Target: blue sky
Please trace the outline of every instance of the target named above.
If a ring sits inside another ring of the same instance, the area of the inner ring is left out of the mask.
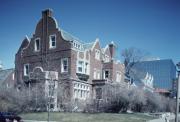
[[[10,68],[14,67],[14,62],[15,54],[26,34],[31,38],[35,30],[36,25],[38,21],[41,17],[41,11],[47,8],[53,9],[53,14],[58,21],[59,27],[63,29],[77,37],[86,42],[92,42],[98,37],[100,40],[102,47],[109,43],[113,41],[118,45],[117,54],[117,58],[121,58],[121,53],[122,49],[130,47],[135,47],[140,49],[145,50],[155,57],[159,57],[163,59],[171,58],[176,64],[180,59],[180,53],[179,49],[180,45],[180,0],[1,0],[0,9],[0,58],[5,68]]]

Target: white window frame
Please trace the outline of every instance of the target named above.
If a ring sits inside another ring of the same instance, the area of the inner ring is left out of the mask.
[[[75,82],[74,85],[74,98],[77,99],[75,98],[80,99],[86,100],[85,99],[89,98],[90,89],[89,88],[90,86],[88,84],[80,83]],[[77,84],[78,87],[76,87]]]
[[[49,48],[51,49],[56,48],[56,43],[57,45],[56,41],[57,42],[56,38],[56,34],[52,34],[54,35],[50,35],[49,38]],[[55,46],[52,45],[53,41],[52,42],[52,37],[55,37]]]
[[[64,72],[68,72],[68,62],[68,58],[62,58],[61,61],[61,72],[63,73]],[[67,63],[67,70],[64,69],[64,63],[63,65],[64,61],[66,61]]]
[[[29,74],[29,64],[24,64],[24,76],[28,76]]]
[[[96,74],[96,69],[94,69],[93,78],[96,79],[97,73]]]
[[[85,74],[88,74],[89,76],[89,63],[88,62],[84,62],[84,70]]]
[[[34,50],[35,52],[39,52],[40,50],[40,38],[36,38],[34,41]],[[37,39],[39,42],[39,48],[38,50],[37,43]]]
[[[96,74],[96,79],[100,79],[100,70],[95,70],[97,71]]]
[[[100,60],[100,50],[96,49],[95,50],[95,59]]]
[[[77,63],[77,73],[84,73],[84,61],[80,60],[78,60]],[[79,67],[83,68],[82,69],[82,71],[79,71]],[[81,67],[79,62],[83,63],[82,64],[82,65]]]

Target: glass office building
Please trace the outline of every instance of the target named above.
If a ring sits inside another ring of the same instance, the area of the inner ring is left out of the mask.
[[[175,65],[171,59],[166,59],[164,60],[159,60],[147,61],[143,61],[138,63],[134,65],[134,69],[135,68],[140,71],[143,72],[147,72],[153,75],[154,79],[153,83],[154,88],[159,88],[168,90],[172,90],[173,83],[173,79],[177,78],[176,77],[176,67]]]

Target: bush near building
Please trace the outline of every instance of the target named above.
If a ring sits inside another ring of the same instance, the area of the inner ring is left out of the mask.
[[[108,95],[106,100],[96,99],[88,100],[90,101],[79,102],[75,104],[73,100],[71,103],[69,103],[65,104],[61,99],[58,104],[62,103],[61,104],[61,111],[63,111],[78,112],[78,108],[75,108],[77,104],[81,105],[81,111],[91,113],[103,112],[112,113],[127,112],[127,110],[138,112],[174,112],[175,110],[175,100],[158,94],[150,92],[135,88],[131,88],[129,89],[118,87],[116,85],[115,91],[113,87],[112,88],[113,94]],[[32,89],[28,90],[27,87],[23,88],[19,90],[17,90],[13,88],[0,88],[0,111],[21,113],[26,112],[28,112],[47,111],[48,98],[47,100],[43,95],[45,94],[41,91],[41,86],[37,86]]]

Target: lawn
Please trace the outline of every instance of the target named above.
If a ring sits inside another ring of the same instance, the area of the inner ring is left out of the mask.
[[[96,114],[78,113],[60,113],[56,112],[58,113],[51,113],[50,115],[50,119],[51,121],[66,122],[145,122],[147,120],[153,119],[155,118],[142,114],[116,114],[100,113]],[[42,113],[33,113],[21,114],[20,116],[25,120],[37,120],[46,121],[47,119],[48,114],[44,112]]]

